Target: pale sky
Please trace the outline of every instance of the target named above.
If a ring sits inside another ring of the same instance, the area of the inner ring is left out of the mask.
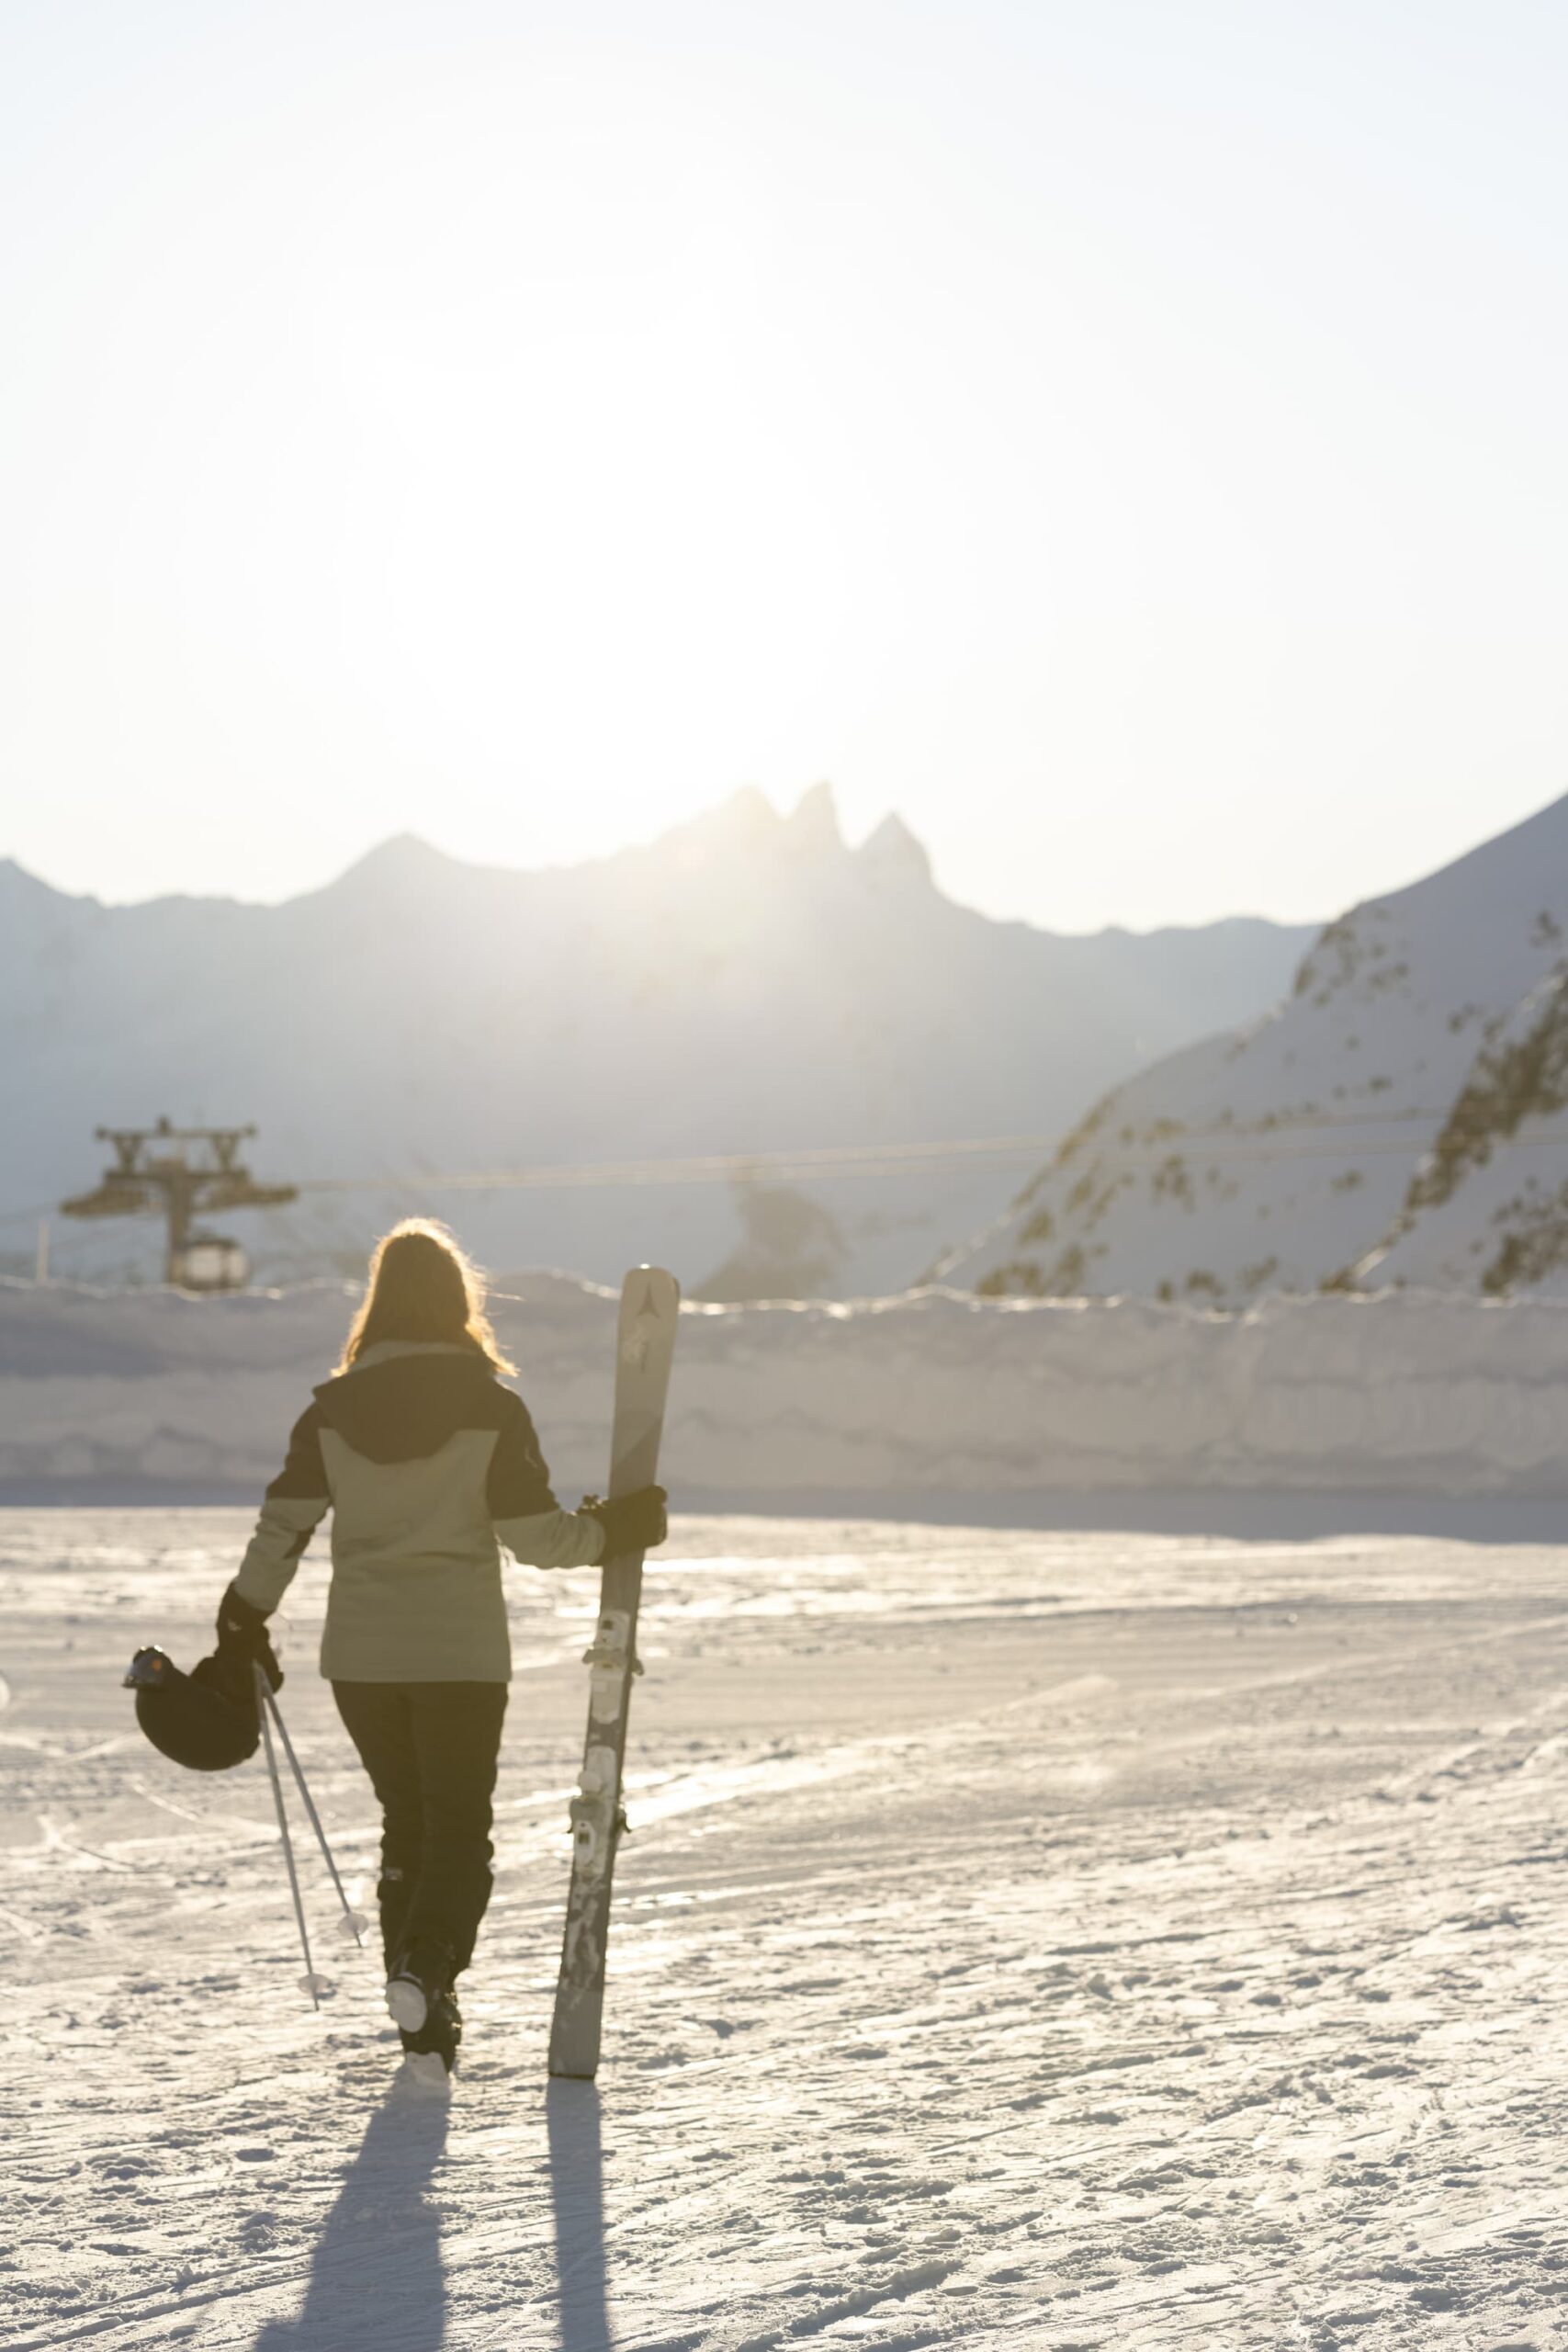
[[[607,852],[758,783],[781,805],[829,776],[852,838],[896,807],[931,846],[943,887],[986,910],[1074,930],[1256,912],[1306,919],[1412,877],[1568,788],[1568,10],[1549,0],[9,0],[0,12],[0,847],[62,887],[124,899],[177,888],[273,899],[318,885],[388,833],[412,829],[462,857],[528,866]]]

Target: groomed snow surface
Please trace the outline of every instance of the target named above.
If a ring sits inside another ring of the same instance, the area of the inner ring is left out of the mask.
[[[1568,1585],[1550,1545],[1303,1528],[1258,1504],[1249,1537],[687,1518],[651,1573],[632,1738],[631,1838],[620,1862],[605,2059],[597,2086],[547,2086],[545,2058],[595,1579],[513,1577],[518,1666],[499,1795],[500,1883],[468,1994],[468,2046],[453,2099],[400,2094],[374,1962],[337,1939],[325,1871],[309,1859],[308,1912],[334,1997],[310,2010],[261,1763],[210,1780],[178,1772],[139,1740],[118,1675],[143,1639],[193,1658],[247,1524],[240,1510],[12,1510],[0,1516],[0,1622],[9,1696],[0,1724],[12,1794],[3,1826],[7,2184],[2,2343],[12,2352],[183,2346],[278,2351],[766,2352],[795,2346],[1224,2347],[1555,2346],[1568,2318]],[[283,1707],[340,1856],[367,1893],[374,1871],[372,1804],[311,1661],[325,1572],[312,1557],[290,1598]]]

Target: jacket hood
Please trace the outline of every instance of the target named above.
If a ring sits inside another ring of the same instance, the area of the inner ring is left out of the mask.
[[[440,1451],[460,1429],[495,1427],[501,1390],[486,1359],[469,1347],[382,1343],[349,1370],[314,1388],[322,1425],[337,1433],[355,1453],[379,1464],[425,1458]]]

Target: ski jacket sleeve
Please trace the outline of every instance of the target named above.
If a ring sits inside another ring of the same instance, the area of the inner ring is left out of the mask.
[[[602,1525],[588,1514],[563,1510],[557,1501],[531,1418],[516,1392],[505,1391],[507,1406],[488,1473],[487,1501],[497,1539],[521,1564],[549,1569],[592,1566],[602,1558],[604,1538]]]
[[[332,1499],[321,1450],[320,1408],[313,1402],[292,1430],[284,1468],[266,1488],[261,1512],[233,1586],[243,1599],[266,1614],[276,1609],[292,1579],[311,1534],[331,1506]]]

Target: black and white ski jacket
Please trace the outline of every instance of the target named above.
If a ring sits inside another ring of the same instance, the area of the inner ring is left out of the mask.
[[[292,1431],[284,1469],[271,1483],[236,1581],[240,1595],[264,1611],[276,1608],[319,1522],[331,1510],[333,1572],[321,1656],[321,1673],[340,1680],[505,1682],[511,1676],[510,1645],[501,1574],[501,1546],[523,1563],[547,1569],[591,1566],[601,1558],[604,1534],[597,1519],[558,1506],[530,1418],[520,1396],[501,1383],[479,1351],[468,1346],[385,1342],[368,1348],[352,1369],[321,1385]]]

